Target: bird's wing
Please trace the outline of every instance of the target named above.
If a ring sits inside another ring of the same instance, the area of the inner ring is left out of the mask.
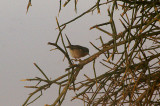
[[[75,49],[79,49],[79,50],[83,48],[86,48],[79,45],[69,45],[71,46],[66,46],[66,48]]]

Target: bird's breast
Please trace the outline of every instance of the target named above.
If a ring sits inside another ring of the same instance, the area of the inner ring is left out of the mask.
[[[80,49],[69,49],[70,53],[73,58],[80,58],[85,56],[87,54]]]

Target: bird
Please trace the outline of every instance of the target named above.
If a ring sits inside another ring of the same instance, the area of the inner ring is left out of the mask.
[[[73,58],[78,59],[79,59],[86,56],[87,55],[89,55],[89,49],[86,47],[85,47],[78,45],[72,45],[69,40],[67,36],[66,36],[69,46],[66,46],[66,48],[69,48],[70,53]]]

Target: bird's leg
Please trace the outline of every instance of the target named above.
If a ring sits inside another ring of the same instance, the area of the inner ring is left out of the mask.
[[[78,61],[79,61],[80,63],[81,59],[77,58],[71,60]]]
[[[82,60],[78,58],[73,58],[75,59],[71,59],[72,63],[75,63],[72,61],[78,62],[76,61],[80,62],[82,61]]]
[[[81,62],[83,60],[79,59],[77,61]]]
[[[76,61],[76,59],[71,59],[72,61]]]

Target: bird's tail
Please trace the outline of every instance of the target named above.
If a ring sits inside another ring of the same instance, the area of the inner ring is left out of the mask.
[[[67,36],[68,35],[65,35],[68,42],[68,45],[71,46],[71,44]]]

